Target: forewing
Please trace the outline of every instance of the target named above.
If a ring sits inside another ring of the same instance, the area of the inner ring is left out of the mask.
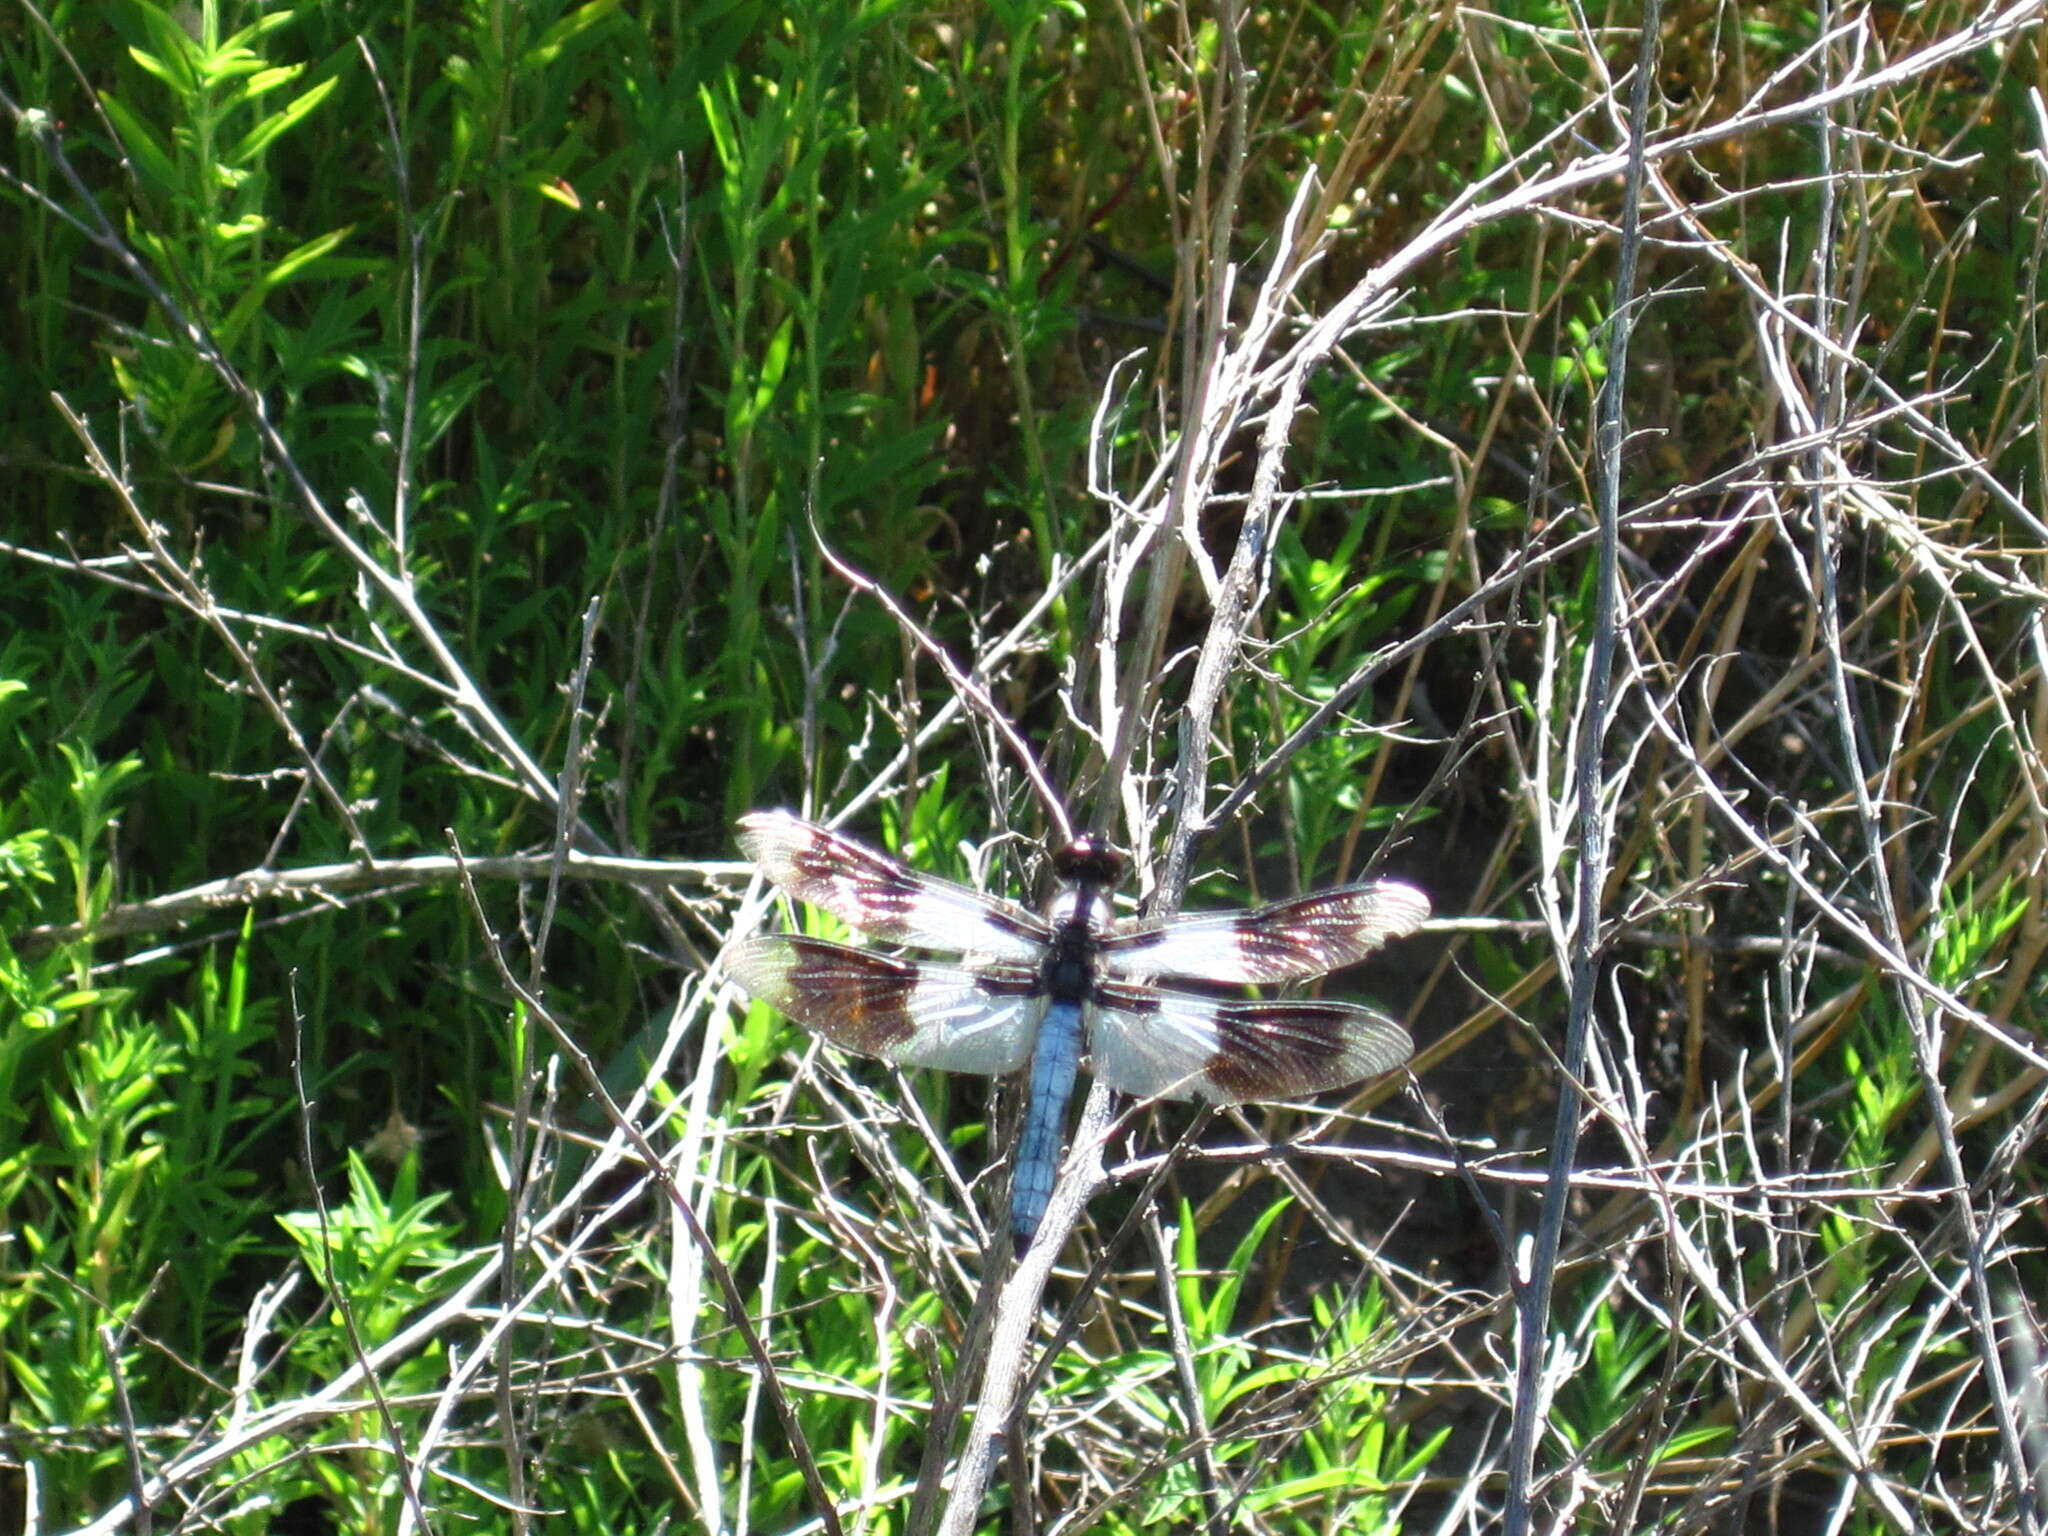
[[[951,882],[919,874],[853,840],[780,811],[750,813],[739,820],[737,838],[742,849],[768,879],[795,898],[825,910],[856,931],[881,941],[1027,963],[1035,960],[1048,933],[1042,921],[1022,907]]]
[[[1029,1057],[1034,1033],[1035,978],[1027,970],[998,967],[985,972],[893,958],[822,940],[791,934],[750,938],[727,952],[726,973],[753,995],[829,1041],[848,1050],[906,1065],[991,1076],[1017,1071]]]
[[[1403,1028],[1377,1011],[1355,1004],[1316,1000],[1248,1001],[1210,998],[1173,989],[1107,982],[1097,987],[1091,1044],[1094,1073],[1115,1089],[1138,1097],[1201,1098],[1223,1103],[1288,1099],[1354,1083],[1395,1069],[1411,1055],[1412,1042]]]
[[[1357,962],[1389,940],[1414,932],[1429,915],[1429,900],[1418,890],[1395,882],[1372,882],[1340,887],[1240,912],[1200,913],[1149,921],[1104,938],[1100,957],[1105,968],[1124,976],[1180,975],[1222,983],[1265,984],[1309,978]]]

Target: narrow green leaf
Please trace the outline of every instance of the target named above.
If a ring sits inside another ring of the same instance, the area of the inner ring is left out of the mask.
[[[306,67],[303,62],[257,69],[234,95],[234,100],[239,103],[250,102],[303,74]]]
[[[132,59],[148,73],[162,81],[176,91],[183,95],[188,83],[183,74],[166,61],[139,47],[131,46],[128,51]]]
[[[735,170],[740,155],[735,128],[720,94],[710,83],[699,86],[700,104],[722,169],[730,176]]]
[[[794,315],[787,315],[781,322],[763,350],[761,363],[751,398],[744,405],[741,420],[735,425],[742,429],[748,428],[772,405],[788,367],[794,333]]]
[[[170,12],[145,0],[130,0],[131,7],[148,31],[153,51],[147,54],[139,49],[131,49],[131,56],[165,82],[180,98],[188,98],[200,88],[198,46]]]
[[[332,250],[353,231],[352,225],[314,238],[284,255],[259,279],[244,290],[219,328],[223,339],[231,342],[241,336],[271,293]]]
[[[136,116],[111,95],[100,93],[101,104],[120,137],[124,148],[135,163],[139,174],[162,190],[173,191],[180,185],[174,165],[164,146]]]
[[[198,61],[198,69],[202,87],[216,89],[235,80],[258,73],[264,69],[264,61],[259,55],[242,48],[224,47],[213,54]]]
[[[523,57],[524,68],[537,69],[552,65],[566,46],[617,10],[617,0],[590,0],[552,25]]]
[[[352,233],[354,225],[347,225],[314,238],[302,244],[278,260],[262,280],[264,287],[273,289],[293,279],[307,266],[334,249]]]
[[[265,13],[248,26],[228,37],[222,45],[222,50],[238,50],[247,51],[272,33],[292,25],[298,18],[293,10],[280,9]]]
[[[245,165],[256,158],[277,138],[301,122],[324,102],[338,84],[338,77],[331,76],[305,91],[279,112],[258,125],[236,146],[231,157],[232,164]]]

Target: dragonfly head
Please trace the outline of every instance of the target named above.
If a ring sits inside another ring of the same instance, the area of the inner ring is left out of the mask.
[[[1121,882],[1127,867],[1126,857],[1105,840],[1084,833],[1053,854],[1055,874],[1063,881],[1084,883],[1098,887],[1113,888]]]

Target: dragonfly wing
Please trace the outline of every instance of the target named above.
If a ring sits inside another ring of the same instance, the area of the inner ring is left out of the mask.
[[[855,931],[885,942],[958,952],[1025,964],[1035,961],[1049,935],[1043,921],[1024,908],[955,883],[920,874],[844,836],[781,811],[755,812],[739,819],[737,840],[748,856],[768,879],[793,897],[827,911]]]
[[[1091,1045],[1095,1073],[1115,1089],[1139,1097],[1198,1098],[1227,1103],[1289,1099],[1351,1084],[1395,1069],[1410,1056],[1413,1042],[1401,1026],[1375,1010],[1354,1004],[1317,1000],[1248,1001],[1211,998],[1174,989],[1107,982],[1097,987]]]
[[[1429,900],[1418,889],[1394,882],[1370,882],[1331,889],[1245,911],[1192,914],[1147,921],[1104,938],[1100,952],[1103,967],[1118,974],[1137,977],[1178,975],[1222,983],[1266,984],[1305,979],[1357,962],[1393,938],[1414,932],[1429,915]]]
[[[985,972],[899,959],[803,936],[779,935],[747,939],[727,954],[726,973],[752,994],[825,1039],[848,1050],[904,1065],[997,1076],[1019,1070],[1030,1056],[1039,1008],[1034,974],[1020,969],[996,968]]]

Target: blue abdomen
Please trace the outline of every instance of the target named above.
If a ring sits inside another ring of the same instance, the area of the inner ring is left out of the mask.
[[[1011,1211],[1016,1250],[1020,1257],[1029,1246],[1045,1214],[1057,1173],[1068,1108],[1077,1074],[1082,1040],[1082,1009],[1078,1001],[1050,1001],[1038,1029],[1031,1066],[1029,1094],[1013,1179]]]

